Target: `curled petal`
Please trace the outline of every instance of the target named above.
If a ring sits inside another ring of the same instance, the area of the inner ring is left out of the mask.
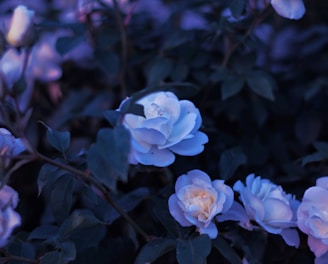
[[[201,153],[204,149],[204,144],[208,142],[208,139],[207,135],[199,131],[195,133],[194,137],[187,139],[182,140],[181,142],[177,144],[170,147],[168,148],[172,151],[180,155],[191,156]]]
[[[215,224],[213,222],[209,224],[206,228],[202,227],[199,227],[198,229],[201,235],[202,234],[207,234],[211,239],[215,239],[216,238],[218,234],[218,230]]]
[[[280,234],[286,243],[287,245],[296,247],[297,249],[299,246],[300,242],[300,238],[298,232],[294,229],[283,229],[281,233]]]

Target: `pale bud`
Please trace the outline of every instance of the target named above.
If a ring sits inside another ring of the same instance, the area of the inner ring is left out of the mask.
[[[33,20],[35,12],[33,10],[29,10],[25,5],[20,5],[15,8],[10,23],[9,30],[7,36],[6,35],[7,42],[13,46],[18,47],[30,44],[31,42],[31,34],[34,35],[33,28]]]

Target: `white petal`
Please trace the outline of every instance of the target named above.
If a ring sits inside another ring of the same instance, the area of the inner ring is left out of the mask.
[[[182,210],[179,206],[177,202],[177,197],[174,193],[173,195],[171,195],[168,202],[169,208],[169,212],[180,225],[186,227],[186,226],[190,226],[192,225],[184,216],[184,214]]]
[[[174,154],[168,150],[167,149],[159,150],[155,147],[152,147],[150,151],[147,153],[140,153],[136,152],[135,157],[138,162],[145,165],[152,165],[160,167],[165,167],[170,165],[174,162],[175,158]]]
[[[204,149],[204,144],[208,142],[208,138],[207,135],[201,132],[196,132],[193,138],[187,139],[185,139],[179,143],[170,147],[169,149],[176,153],[180,155],[191,156],[201,153]]]
[[[207,234],[211,239],[215,239],[216,238],[218,234],[218,230],[215,224],[213,222],[209,224],[206,228],[202,227],[198,228],[198,229],[201,235],[202,234]]]
[[[281,16],[286,18],[293,19],[299,19],[304,15],[305,11],[305,7],[302,0],[271,0],[271,3],[276,12]]]
[[[133,136],[136,141],[141,141],[145,142],[149,144],[156,145],[164,144],[166,141],[166,139],[164,135],[160,132],[154,129],[142,128],[137,128],[133,130]]]
[[[297,249],[299,246],[300,242],[300,238],[298,232],[294,229],[284,229],[280,234],[283,238],[287,245],[296,247]]]

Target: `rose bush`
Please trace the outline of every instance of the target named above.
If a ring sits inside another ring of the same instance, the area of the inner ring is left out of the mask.
[[[246,177],[246,186],[241,181],[237,181],[232,188],[240,194],[240,199],[244,207],[244,208],[235,201],[230,210],[226,214],[217,217],[217,221],[233,220],[240,221],[240,225],[246,229],[251,230],[255,228],[249,221],[253,220],[269,233],[281,235],[288,245],[298,247],[299,245],[299,236],[296,230],[290,228],[297,227],[296,218],[296,211],[299,203],[291,194],[287,194],[283,191],[282,187],[277,185],[266,179],[261,179],[261,177],[251,174]]]
[[[22,5],[20,5],[15,8],[10,24],[9,30],[6,37],[8,43],[12,45],[13,46],[18,47],[27,44],[29,41],[31,36],[30,35],[33,23],[34,14],[35,14],[33,10],[29,10],[26,6]]]
[[[16,191],[10,187],[6,185],[0,189],[0,247],[3,247],[6,243],[8,238],[11,234],[14,228],[20,225],[21,224],[21,220],[20,215],[16,212],[14,210],[16,207],[18,203],[18,195]]]
[[[173,163],[175,159],[174,153],[186,156],[192,156],[198,154],[203,151],[204,147],[203,145],[208,142],[208,136],[202,132],[198,131],[202,123],[202,119],[198,109],[194,105],[191,101],[185,100],[180,100],[171,92],[158,92],[147,95],[136,102],[144,107],[144,116],[139,116],[132,114],[125,114],[123,124],[131,133],[131,149],[129,157],[130,163],[135,164],[140,163],[146,165],[153,165],[161,167],[167,166]]]
[[[217,214],[226,212],[231,207],[234,197],[232,189],[229,186],[225,185],[223,180],[217,180],[211,181],[210,177],[207,174],[200,170],[192,170],[178,178],[175,185],[175,194],[171,195],[168,202],[169,206],[169,210],[171,214],[180,225],[185,226],[190,226],[195,225],[201,234],[208,234],[210,238],[216,238],[218,234],[217,226],[211,221]]]
[[[9,166],[12,157],[14,157],[26,150],[26,148],[23,142],[20,138],[15,138],[8,130],[4,128],[0,128],[0,168],[5,168]]]
[[[306,190],[302,199],[302,201],[297,211],[297,223],[300,230],[308,235],[308,244],[310,248],[314,253],[317,258],[323,257],[328,250],[328,182],[328,177],[322,177],[316,180],[316,186],[311,187]],[[325,261],[321,258],[321,262],[318,261],[315,263],[327,263],[328,259],[328,255],[326,254]]]

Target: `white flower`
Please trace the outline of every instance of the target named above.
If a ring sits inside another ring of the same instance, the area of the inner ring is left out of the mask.
[[[202,120],[199,111],[192,102],[185,100],[180,100],[171,92],[158,92],[146,96],[136,102],[144,107],[144,116],[140,116],[129,114],[125,114],[123,124],[131,133],[131,151],[129,157],[130,163],[135,164],[140,163],[146,165],[167,166],[173,163],[175,159],[174,153],[181,155],[190,156],[196,155],[203,151],[204,147],[203,145],[208,142],[208,136],[198,130],[201,125]]]
[[[275,10],[280,16],[291,19],[295,19],[296,20],[302,18],[305,12],[305,8],[304,4],[302,0],[270,0],[271,4]]]
[[[9,30],[7,35],[6,38],[9,44],[16,47],[24,45],[30,37],[29,34],[31,30],[33,24],[34,12],[33,10],[29,10],[26,6],[22,5],[20,5],[15,8],[10,24]]]
[[[10,187],[6,185],[0,189],[0,247],[3,247],[6,243],[8,238],[11,234],[14,228],[19,225],[21,224],[21,219],[19,214],[13,210],[17,205],[18,201],[18,196],[17,192]]]
[[[317,259],[324,256],[328,251],[328,177],[322,177],[316,180],[316,186],[311,187],[306,190],[303,197],[300,205],[297,212],[297,223],[300,230],[308,235],[308,244],[310,248],[314,253]],[[327,263],[328,259],[328,255],[326,254],[326,262],[319,262],[322,263]]]
[[[212,181],[208,175],[202,171],[198,170],[192,170],[187,173],[187,175],[182,175],[177,179],[175,187],[175,194],[171,195],[168,202],[169,206],[169,210],[171,214],[180,225],[185,226],[190,226],[195,225],[201,234],[208,234],[210,238],[216,238],[218,234],[217,226],[211,221],[217,214],[225,212],[231,207],[233,201],[234,195],[232,190],[229,186],[225,185],[223,180],[216,180]]]
[[[245,228],[251,231],[254,227],[249,220],[253,220],[269,233],[281,235],[288,245],[298,247],[299,245],[299,236],[297,232],[293,227],[297,227],[296,218],[296,212],[299,202],[291,195],[285,193],[281,187],[266,179],[261,179],[261,177],[251,174],[246,177],[246,187],[241,181],[237,181],[232,188],[240,194],[240,199],[244,207],[235,201],[230,210],[225,214],[216,218],[220,222],[228,220],[240,221],[240,225]]]
[[[4,128],[0,128],[0,168],[5,168],[9,166],[12,157],[14,157],[26,150],[26,148],[22,140],[18,138],[15,138],[8,130]]]

